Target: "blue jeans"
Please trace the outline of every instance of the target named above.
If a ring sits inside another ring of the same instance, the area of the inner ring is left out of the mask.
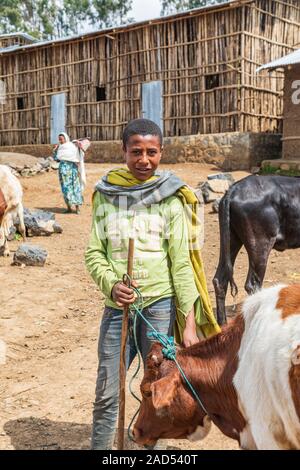
[[[94,403],[93,418],[92,449],[97,450],[111,450],[113,445],[114,438],[118,413],[119,399],[119,375],[120,347],[123,311],[106,306],[104,312],[101,324],[98,348],[98,355],[99,361],[96,386],[96,398]],[[158,301],[143,309],[143,314],[153,326],[159,332],[171,335],[173,331],[173,326],[175,319],[175,303],[173,298],[166,298]],[[139,316],[137,322],[137,337],[140,351],[144,362],[154,340],[147,338],[147,332],[151,330]],[[137,353],[134,342],[132,326],[132,319],[129,319],[128,337],[126,354],[127,366],[128,370]]]

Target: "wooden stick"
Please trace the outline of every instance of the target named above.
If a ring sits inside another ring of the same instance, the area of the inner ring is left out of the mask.
[[[5,111],[1,113],[2,115],[7,114],[16,113],[32,111],[39,109],[43,109],[50,108],[50,106],[48,105],[46,106],[41,106],[32,108],[18,109],[14,109],[9,111]]]
[[[23,89],[22,91],[6,93],[6,98],[9,96],[13,96],[13,97],[22,95],[22,96],[33,93],[40,93],[42,97],[43,96],[44,96],[55,93],[60,93],[64,91],[69,91],[70,88],[75,88],[77,87],[90,85],[94,83],[95,82],[90,81],[88,82],[76,84],[67,84],[68,90],[66,90],[60,91],[59,88],[64,88],[67,86],[65,85],[57,86],[58,90],[54,91],[53,88],[54,87],[42,89],[33,89],[25,91]],[[50,91],[49,92],[49,93],[46,92]]]
[[[2,133],[11,132],[16,132],[33,131],[40,131],[42,129],[50,129],[47,127],[43,128],[21,128],[14,129],[16,128],[6,129],[0,129],[1,134]],[[41,145],[43,144],[39,144],[37,145]],[[20,144],[23,145],[25,144]]]
[[[217,35],[212,37],[202,38],[198,40],[178,43],[174,44],[164,45],[153,47],[150,49],[153,51],[164,49],[168,49],[167,50],[184,46],[189,46],[199,44],[205,42],[214,41],[218,39],[227,38],[231,37],[238,36],[243,32],[241,30],[235,32],[221,35]],[[135,54],[139,54],[150,51],[144,47],[143,49],[139,49],[130,51],[122,54],[117,54],[108,58],[110,60],[114,60],[119,59],[126,56]],[[106,58],[100,58],[99,60],[102,62],[106,62],[108,59]]]
[[[121,346],[120,357],[119,380],[119,408],[118,431],[118,450],[124,450],[124,438],[125,416],[125,397],[126,365],[126,349],[128,330],[128,321],[129,307],[128,305],[124,307],[123,316],[122,327]],[[129,238],[128,256],[127,265],[127,273],[130,279],[132,277],[133,265],[134,243],[134,238]]]
[[[279,46],[286,48],[289,50],[293,49],[289,44],[278,42],[272,39],[268,39],[267,37],[251,33],[248,31],[244,31],[244,33],[246,36],[261,40],[271,44],[274,46],[276,45]]]
[[[102,127],[119,127],[124,125],[127,124],[128,121],[123,121],[125,122],[111,123],[101,123],[103,124],[95,123],[89,123],[81,124],[73,123],[69,125],[65,126],[68,128],[75,127],[85,127],[89,126]],[[117,140],[119,139],[114,139]]]
[[[287,141],[296,140],[300,140],[300,136],[290,136],[286,137],[282,137],[281,140],[282,141]]]
[[[97,101],[81,102],[76,103],[72,103],[65,105],[68,107],[86,105],[98,105],[115,103],[122,102],[126,102],[129,100],[135,101],[139,101],[139,98],[135,98],[128,96],[126,98],[117,100],[118,99],[114,100]]]
[[[240,57],[233,60],[221,62],[217,62],[211,63],[204,65],[199,65],[188,67],[182,68],[184,67],[178,67],[165,69],[161,69],[159,66],[156,70],[153,66],[151,69],[151,74],[158,74],[162,73],[167,74],[174,72],[183,71],[198,70],[198,73],[194,75],[189,75],[189,77],[199,77],[199,74],[202,73],[202,70],[205,72],[208,67],[213,68],[217,66],[224,65],[228,65],[232,63],[239,63],[241,59]],[[109,82],[110,84],[115,83],[118,81],[120,82],[124,80],[128,80],[128,76],[123,77],[118,80],[112,80]],[[130,74],[130,79],[142,76],[145,73],[139,73],[137,74]],[[217,73],[224,73],[228,71],[224,70]],[[258,67],[263,64],[257,62]],[[120,86],[128,86],[128,82],[126,84]],[[175,76],[171,79],[177,78],[179,77]],[[156,48],[157,52],[160,48]],[[141,82],[133,82],[138,84]],[[214,74],[214,68],[212,72]],[[185,76],[183,74],[183,79]],[[153,49],[150,50],[153,51]]]
[[[61,93],[69,93],[70,90],[68,88],[66,89],[65,89],[57,91],[53,91],[49,92],[41,93],[40,96],[48,96]]]
[[[283,96],[283,92],[279,92],[270,90],[271,89],[261,87],[257,87],[250,85],[244,85],[235,84],[231,85],[226,85],[217,87],[213,89],[207,90],[198,90],[183,92],[172,93],[168,94],[163,94],[162,97],[178,96],[191,95],[195,95],[205,93],[214,93],[219,90],[234,89],[241,89],[243,88],[250,89],[258,91],[263,91],[267,93],[275,94],[276,95]]]
[[[288,6],[289,7],[297,10],[300,11],[300,8],[294,5],[293,4],[278,0],[273,0],[273,2],[277,2],[275,3],[280,4],[284,6]]]
[[[58,63],[54,65],[41,67],[40,68],[24,70],[25,71],[19,71],[12,74],[6,75],[1,75],[1,78],[12,76],[14,76],[31,73],[43,71],[53,69],[55,69],[59,67],[67,67],[73,65],[89,62],[94,61],[94,57],[91,57],[91,58],[79,60],[80,61],[75,61],[67,63]]]
[[[251,4],[251,8],[259,12],[274,18],[278,21],[278,16],[275,15],[271,13],[270,12],[257,7],[258,6],[252,5]],[[285,23],[291,24],[295,26],[300,26],[300,23],[297,22],[293,20],[294,21],[289,20],[286,18],[281,17],[280,20],[281,21]]]

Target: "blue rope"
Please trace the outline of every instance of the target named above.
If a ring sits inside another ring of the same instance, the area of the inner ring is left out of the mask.
[[[167,346],[162,349],[163,354],[166,358],[174,361],[181,374],[192,393],[200,406],[207,415],[209,414],[196,391],[188,379],[182,368],[178,362],[176,358],[176,347],[174,343],[174,338],[157,332],[149,332],[148,337],[157,339],[161,344],[165,346],[165,342],[167,341]]]
[[[132,395],[141,405],[141,401],[132,390],[132,383],[140,370],[141,358],[141,353],[138,344],[136,333],[136,328],[137,318],[139,315],[152,331],[147,333],[147,337],[155,339],[163,345],[162,352],[165,358],[174,361],[183,378],[190,389],[197,402],[206,414],[209,415],[209,414],[196,391],[190,382],[176,358],[176,346],[174,342],[174,337],[158,332],[142,313],[143,307],[143,300],[141,292],[138,289],[131,286],[131,279],[127,274],[123,278],[123,282],[127,282],[129,286],[133,289],[137,297],[137,301],[130,305],[130,312],[135,311],[133,328],[135,345],[138,353],[138,367],[130,381],[129,388]],[[131,428],[134,421],[140,410],[140,406],[134,415],[128,427],[128,435],[129,439],[133,440],[133,436],[131,432]]]

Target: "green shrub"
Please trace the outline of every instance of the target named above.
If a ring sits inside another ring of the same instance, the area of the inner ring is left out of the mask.
[[[270,175],[275,174],[273,175],[290,176],[300,176],[300,170],[291,169],[287,170],[283,170],[277,167],[275,167],[271,165],[266,165],[261,168],[259,174],[262,175]]]

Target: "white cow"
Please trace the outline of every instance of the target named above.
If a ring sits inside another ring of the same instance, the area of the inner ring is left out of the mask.
[[[200,397],[202,404],[198,403],[184,381],[179,371],[169,359],[164,358],[161,344],[154,343],[148,355],[144,377],[141,385],[142,401],[138,417],[133,430],[136,442],[142,445],[154,445],[158,439],[202,439],[209,432],[211,421],[226,435],[238,441],[243,449],[296,449],[300,450],[300,284],[288,286],[279,285],[259,291],[245,301],[242,307],[242,314],[237,316],[220,334],[202,341],[190,347],[177,350],[177,360]]]
[[[245,329],[243,334],[239,351],[239,365],[233,380],[239,399],[239,403],[242,408],[248,425],[241,435],[241,446],[245,448],[252,447],[251,443],[255,443],[254,448],[270,450],[283,449],[300,449],[300,284],[290,286],[278,285],[272,288],[264,289],[250,297],[243,304],[243,315],[245,323]]]
[[[11,172],[8,166],[4,165],[0,165],[0,187],[6,204],[6,208],[3,215],[0,218],[0,249],[4,249],[4,256],[9,256],[9,251],[7,241],[8,235],[16,217],[19,217],[19,229],[24,241],[25,239],[25,230],[22,199],[23,193],[21,185],[19,181]]]

